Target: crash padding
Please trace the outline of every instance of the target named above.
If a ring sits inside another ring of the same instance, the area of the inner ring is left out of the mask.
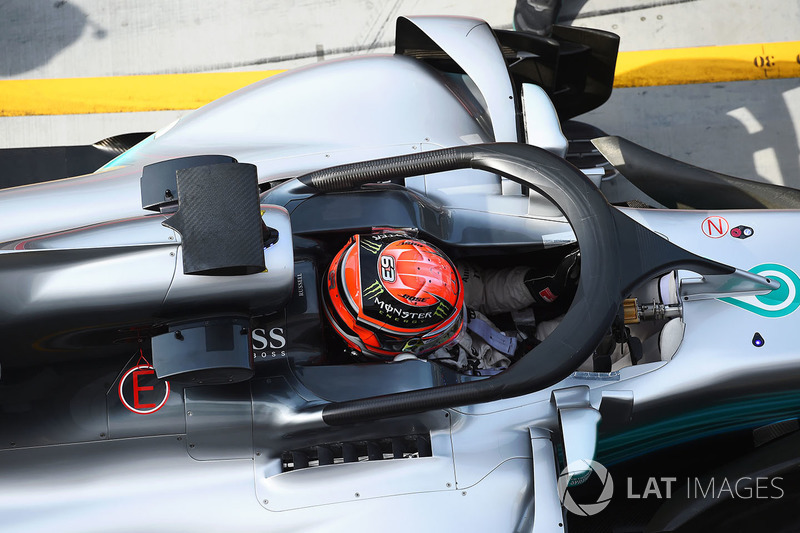
[[[229,156],[219,155],[202,155],[177,158],[159,162],[144,166],[140,183],[142,208],[158,212],[163,206],[177,202],[177,186],[176,175],[178,170],[205,165],[232,163],[237,163],[236,159]]]
[[[178,212],[162,224],[179,232],[181,236],[184,274],[221,275],[243,275],[265,271],[263,228],[260,209],[256,167],[249,164],[227,163],[200,166],[177,171]]]
[[[320,359],[324,353],[325,343],[323,336],[323,318],[320,308],[318,274],[315,261],[303,258],[294,262],[294,287],[291,298],[285,308],[285,312],[274,313],[253,318],[252,329],[254,363],[256,367],[264,365],[271,366],[278,359],[288,356],[295,365],[304,365]],[[295,258],[299,255],[296,247]],[[328,386],[337,387],[333,382]]]
[[[671,158],[645,148],[622,137],[609,136],[595,139],[591,141],[604,157],[629,181],[639,189],[668,208],[711,210],[726,209],[800,209],[800,190],[733,177],[697,167]]]
[[[158,378],[176,382],[202,385],[232,383],[246,380],[252,377],[254,372],[249,339],[249,323],[246,318],[232,317],[171,326],[169,332],[153,337],[151,343],[154,367]]]

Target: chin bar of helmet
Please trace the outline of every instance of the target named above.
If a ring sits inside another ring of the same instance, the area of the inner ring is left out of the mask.
[[[553,333],[504,372],[480,381],[326,404],[318,412],[326,425],[343,425],[497,400],[528,394],[555,384],[567,377],[592,353],[611,324],[627,294],[644,280],[677,268],[692,270],[701,274],[731,274],[735,268],[696,255],[673,244],[640,225],[610,205],[596,187],[572,165],[542,149],[527,145],[507,143],[467,146],[338,166],[314,172],[298,178],[307,186],[320,192],[344,191],[364,184],[466,168],[478,169],[500,175],[538,192],[557,205],[572,226],[581,251],[581,276],[573,302],[561,323]]]

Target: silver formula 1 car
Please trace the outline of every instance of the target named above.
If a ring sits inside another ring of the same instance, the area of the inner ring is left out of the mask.
[[[90,174],[64,179],[32,174],[0,192],[0,525],[2,531],[527,531],[682,531],[744,528],[793,531],[798,482],[800,352],[798,346],[800,191],[733,178],[683,164],[570,119],[603,104],[612,90],[617,36],[597,30],[555,26],[549,36],[493,30],[481,20],[417,16],[398,19],[396,54],[332,61],[276,76],[215,101],[152,135],[114,138],[59,158]],[[486,265],[556,264],[578,244],[581,274],[568,309],[543,341],[527,348],[503,371],[462,370],[420,357],[389,363],[364,362],[350,354],[321,311],[322,278],[336,251],[353,235],[377,228],[411,229],[456,259]],[[50,150],[14,153],[41,166]],[[120,154],[94,173],[97,153]]]

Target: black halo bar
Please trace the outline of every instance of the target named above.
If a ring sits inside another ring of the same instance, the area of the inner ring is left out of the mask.
[[[300,177],[301,182],[321,193],[348,190],[364,184],[467,168],[478,169],[498,174],[538,192],[557,205],[572,226],[581,251],[581,276],[572,305],[555,331],[503,373],[478,381],[326,404],[321,409],[322,421],[328,425],[343,425],[492,401],[524,395],[551,386],[567,377],[590,356],[613,321],[622,302],[633,288],[656,275],[678,268],[690,270],[703,274],[732,274],[735,268],[696,255],[673,244],[633,220],[609,204],[600,191],[575,167],[543,149],[511,142],[458,147],[344,165],[313,172]]]

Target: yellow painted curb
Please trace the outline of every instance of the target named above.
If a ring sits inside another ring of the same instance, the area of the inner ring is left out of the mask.
[[[280,70],[261,71],[152,75],[86,78],[15,80],[0,80],[0,116],[57,115],[195,109],[245,86],[284,71]]]
[[[0,116],[57,115],[195,109],[240,88],[284,71],[263,71],[130,76],[90,78],[19,80],[0,80]],[[772,43],[623,52],[618,55],[615,76],[615,87],[636,87],[800,77],[800,41]]]
[[[615,87],[634,87],[704,83],[800,77],[800,41],[771,43],[706,47],[624,52],[619,54],[615,74]]]

